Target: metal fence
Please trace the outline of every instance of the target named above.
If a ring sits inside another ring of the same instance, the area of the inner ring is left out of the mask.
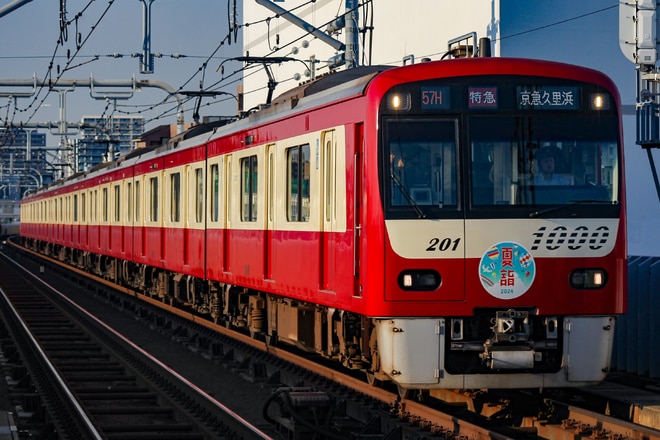
[[[628,260],[628,312],[617,320],[612,365],[613,370],[651,378],[660,378],[660,257],[630,256]]]

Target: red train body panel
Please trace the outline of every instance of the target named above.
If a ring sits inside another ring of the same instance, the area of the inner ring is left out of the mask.
[[[601,381],[609,361],[615,316],[626,311],[625,194],[619,97],[611,80],[596,71],[563,64],[517,59],[469,59],[417,64],[398,68],[368,68],[336,73],[281,96],[267,109],[201,135],[185,134],[171,141],[170,146],[134,154],[115,163],[43,189],[23,201],[21,233],[29,245],[153,295],[166,296],[254,334],[296,343],[408,388],[445,388],[575,386]],[[557,168],[547,172],[543,159]]]

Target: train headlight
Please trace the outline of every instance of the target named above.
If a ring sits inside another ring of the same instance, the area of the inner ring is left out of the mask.
[[[591,110],[609,110],[610,104],[609,95],[599,93],[595,93],[590,96],[591,106]]]
[[[440,285],[441,279],[440,274],[434,270],[405,270],[399,274],[398,281],[399,286],[402,290],[415,291],[429,291],[437,289]]]
[[[388,94],[387,101],[387,106],[388,110],[397,111],[407,111],[411,109],[411,97],[409,93],[399,93],[393,92]]]
[[[600,289],[606,286],[608,280],[607,273],[602,269],[576,269],[571,274],[569,280],[571,287],[578,289]]]

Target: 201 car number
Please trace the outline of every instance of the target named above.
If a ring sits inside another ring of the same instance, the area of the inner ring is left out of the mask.
[[[427,252],[431,252],[438,251],[442,252],[449,251],[457,251],[461,239],[457,238],[453,239],[448,237],[442,238],[433,237],[429,242],[429,245],[426,249]]]

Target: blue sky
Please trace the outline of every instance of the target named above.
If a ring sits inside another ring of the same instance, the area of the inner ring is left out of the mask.
[[[0,19],[0,41],[5,42],[0,50],[0,78],[45,78],[49,70],[49,65],[55,53],[50,77],[56,78],[58,66],[62,72],[67,64],[67,54],[73,58],[62,78],[75,79],[128,80],[132,78],[163,81],[176,89],[198,90],[202,76],[206,85],[220,80],[220,73],[215,70],[224,58],[239,55],[241,51],[239,44],[224,44],[209,61],[205,73],[202,67],[228,33],[227,2],[214,0],[157,0],[152,3],[151,52],[163,54],[162,58],[156,58],[154,74],[140,74],[139,60],[129,55],[142,52],[143,16],[143,2],[136,0],[95,1],[67,0],[66,19],[71,22],[64,35],[60,33],[60,19],[59,2],[48,0],[34,0]],[[88,88],[77,88],[75,92],[67,94],[67,120],[77,122],[84,114],[95,115],[111,112],[113,107],[106,108],[106,101],[91,99]],[[35,115],[33,110],[37,104],[26,98],[19,99],[17,106],[21,111],[13,117],[15,122],[23,121],[32,116],[32,122],[54,121],[59,119],[59,99],[57,93],[51,93]],[[139,111],[148,120],[158,117],[170,104],[149,112],[149,107],[158,105],[167,96],[159,89],[146,88],[129,101],[116,101],[123,111]],[[225,105],[206,110],[206,114],[230,114],[234,112],[235,103],[229,102]],[[0,116],[4,122],[7,118],[7,98],[0,101]],[[153,122],[147,128],[174,121],[174,116]],[[187,104],[186,120],[190,122],[192,104]],[[186,58],[172,59],[172,54],[186,55]],[[66,41],[58,45],[60,35],[66,36]],[[77,34],[80,34],[81,48],[77,48]],[[113,58],[111,54],[123,54],[122,58]],[[91,62],[97,54],[99,59]],[[15,89],[24,92],[30,89]],[[45,94],[40,94],[39,101]]]
[[[502,47],[507,49],[501,56],[514,56],[540,58],[568,62],[600,70],[612,77],[617,83],[624,103],[631,104],[635,102],[635,66],[623,56],[619,47],[619,17],[618,0],[584,0],[577,2],[563,0],[559,1],[530,2],[526,0],[501,0],[502,23],[501,28]]]

